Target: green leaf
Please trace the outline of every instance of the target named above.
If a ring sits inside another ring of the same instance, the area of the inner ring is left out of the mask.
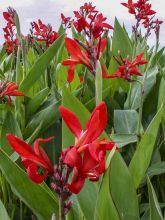
[[[28,103],[26,107],[26,113],[27,117],[28,117],[34,114],[36,111],[40,106],[44,100],[48,95],[49,91],[49,88],[46,88],[42,90],[35,95]]]
[[[138,115],[136,111],[134,110],[115,110],[114,113],[114,128],[116,133],[121,134],[136,134],[137,132],[138,119]]]
[[[45,189],[44,184],[36,184],[30,180],[28,178],[26,173],[15,163],[10,159],[2,149],[0,149],[0,168],[6,179],[9,183],[14,193],[30,208],[39,219],[43,220],[47,219],[51,219],[52,214],[58,212],[58,202],[55,196],[53,196],[50,192]]]
[[[62,35],[46,50],[36,62],[31,69],[26,77],[22,82],[20,86],[20,90],[26,94],[33,86],[35,82],[39,79],[42,74],[44,74],[45,70],[51,61],[57,53],[60,48],[63,44],[64,40],[64,35]]]
[[[0,144],[0,148],[2,148],[7,154],[11,154],[13,152],[11,148],[8,144],[8,141],[6,139],[6,134],[8,133],[12,133],[12,134],[17,136],[21,138],[22,138],[22,136],[20,128],[12,112],[10,111],[11,110],[7,111],[4,121],[1,132]]]
[[[113,73],[117,70],[118,64],[114,58],[113,56],[117,56],[118,58],[118,51],[120,50],[122,57],[126,58],[128,55],[131,59],[132,55],[132,45],[128,35],[124,29],[120,24],[117,19],[118,18],[115,18],[115,22],[113,35],[112,42],[112,58],[108,69],[109,71],[107,72]],[[106,80],[106,83],[104,83],[108,86],[110,83],[113,91],[117,91],[119,87],[122,87],[126,92],[128,89],[129,84],[123,80],[117,79],[109,79],[111,80]]]
[[[157,135],[158,130],[161,120],[163,109],[163,104],[151,122],[141,139],[140,143],[139,143],[131,161],[129,166],[132,177],[136,188],[138,188],[138,187],[142,180],[149,165],[152,155],[153,150]]]
[[[131,143],[134,143],[138,141],[138,139],[136,135],[130,134],[111,134],[110,137],[116,144],[119,148],[120,148],[127,145]]]
[[[58,101],[54,100],[54,104],[52,104],[46,107],[37,113],[35,114],[26,127],[24,132],[23,135],[25,139],[29,138],[37,128],[40,124],[42,122],[41,130],[37,133],[39,134],[49,128],[55,121],[59,119],[59,113],[58,108],[61,103],[62,102]]]
[[[149,195],[150,209],[150,220],[163,220],[163,217],[161,211],[156,195],[153,187],[151,183],[149,178],[147,179],[148,191]]]
[[[141,100],[141,86],[139,82],[132,82],[132,86],[130,91],[129,89],[129,93],[126,101],[124,107],[126,108],[135,109],[135,110],[139,108]],[[156,76],[158,73],[158,69],[155,67],[154,67],[147,72],[147,76],[145,81],[144,90],[144,98],[145,100],[148,94],[149,94],[156,82]],[[137,79],[141,81],[142,81],[144,76],[142,77],[138,77]]]
[[[165,161],[157,163],[156,163],[150,166],[147,171],[146,174],[146,175],[150,177],[150,178],[156,175],[159,175],[165,173]]]
[[[96,206],[95,211],[95,215],[94,220],[108,220],[112,219],[115,220],[120,220],[118,213],[114,204],[113,201],[110,190],[110,165],[109,167],[106,171],[103,178],[99,191]],[[92,217],[91,219],[93,219]]]
[[[116,152],[112,159],[110,167],[110,189],[113,201],[121,219],[132,220],[138,220],[140,219],[139,214],[138,199],[136,193],[136,192],[133,181],[128,168],[125,163],[121,156],[118,152]]]
[[[6,210],[1,200],[0,201],[0,219],[3,220],[10,220],[10,219]]]

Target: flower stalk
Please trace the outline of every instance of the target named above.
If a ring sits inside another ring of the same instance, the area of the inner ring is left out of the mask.
[[[98,105],[102,100],[102,70],[99,60],[96,62],[96,68],[95,83],[95,89],[96,105]]]

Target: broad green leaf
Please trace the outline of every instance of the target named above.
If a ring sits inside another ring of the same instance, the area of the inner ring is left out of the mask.
[[[120,220],[117,210],[114,204],[110,190],[110,165],[109,167],[106,171],[102,180],[102,182],[99,191],[96,205],[95,212],[94,220],[109,220],[111,219],[116,220]],[[93,219],[92,217],[91,219]]]
[[[36,62],[31,69],[26,77],[22,82],[20,86],[20,90],[26,94],[33,86],[35,82],[39,79],[42,74],[44,74],[45,70],[51,61],[57,53],[60,48],[63,44],[64,39],[64,35],[62,35],[46,50],[44,54],[41,55],[41,56]]]
[[[127,109],[135,109],[135,110],[139,108],[141,99],[141,86],[139,82],[132,82],[132,86],[130,90],[124,107]],[[154,67],[147,72],[147,76],[145,81],[144,90],[144,99],[145,99],[152,89],[156,82],[156,76],[158,73],[158,69],[155,67]],[[138,77],[138,80],[142,81],[143,79],[143,77]]]
[[[149,125],[141,139],[140,143],[139,143],[131,161],[129,166],[132,177],[136,188],[138,188],[138,187],[142,180],[149,165],[154,147],[154,146],[156,139],[158,130],[161,120],[163,109],[163,104]]]
[[[59,111],[58,109],[61,102],[54,99],[54,104],[52,104],[46,107],[37,113],[35,114],[26,127],[24,132],[23,135],[25,139],[29,138],[37,128],[40,124],[42,122],[41,130],[38,134],[43,132],[51,126],[55,121],[59,119]]]
[[[2,149],[0,149],[0,168],[6,179],[9,183],[11,187],[13,192],[29,207],[39,219],[43,220],[47,219],[51,219],[52,214],[58,212],[58,202],[55,196],[53,196],[50,192],[45,189],[44,184],[36,184],[30,180],[28,178],[26,173],[15,163],[8,157]]]
[[[150,177],[150,178],[156,175],[159,175],[165,173],[165,161],[161,161],[163,162],[155,163],[149,167],[146,173],[146,175]]]
[[[46,88],[42,90],[35,95],[28,103],[26,107],[26,113],[27,117],[28,117],[34,114],[36,111],[40,106],[44,100],[48,95],[49,91],[49,88]]]
[[[110,183],[110,189],[113,201],[121,219],[132,220],[138,220],[140,219],[139,214],[138,199],[136,193],[136,192],[133,181],[128,168],[125,163],[120,154],[117,151],[113,157],[110,166],[110,180],[109,185]]]
[[[150,211],[150,220],[163,220],[163,217],[161,211],[156,195],[153,187],[151,183],[149,178],[147,179],[148,191],[149,195]]]
[[[165,78],[162,77],[161,80],[159,88],[158,103],[157,109],[159,109],[162,103],[165,99],[165,95],[164,97],[165,91]]]
[[[1,200],[0,201],[0,219],[3,220],[10,220],[10,219],[6,210]]]
[[[119,148],[123,147],[131,143],[134,143],[138,141],[138,139],[136,135],[130,134],[111,134],[110,137],[116,144]]]
[[[0,148],[2,148],[7,154],[11,154],[13,152],[11,148],[8,144],[8,141],[6,139],[6,134],[8,133],[12,133],[12,134],[17,136],[21,138],[22,136],[20,128],[13,114],[9,109],[6,114],[4,122],[2,128],[1,133],[0,144]]]
[[[112,40],[112,55],[113,55],[108,69],[109,71],[107,72],[113,73],[117,70],[118,64],[114,58],[113,56],[119,56],[118,53],[120,50],[122,57],[126,58],[128,55],[131,59],[132,55],[132,45],[128,35],[124,29],[122,27],[118,21],[116,17],[115,19],[115,22],[113,35]],[[106,80],[106,85],[111,84],[112,89],[113,91],[118,90],[118,89],[120,86],[126,91],[128,90],[128,86],[129,84],[123,80],[119,79],[109,79],[111,80]]]
[[[136,134],[137,132],[138,119],[138,115],[136,111],[134,110],[115,110],[114,113],[114,128],[116,133],[119,134]]]

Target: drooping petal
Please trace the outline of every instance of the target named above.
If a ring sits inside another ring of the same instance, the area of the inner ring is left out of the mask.
[[[48,173],[47,170],[46,172],[45,170],[43,174],[38,174],[37,167],[38,166],[34,163],[31,163],[27,168],[27,174],[32,181],[38,184],[44,181]]]
[[[38,138],[34,143],[34,151],[36,154],[37,155],[43,158],[43,160],[45,163],[45,167],[44,167],[45,169],[49,170],[50,173],[53,173],[53,169],[49,158],[45,151],[39,146],[39,143],[42,142],[48,142],[54,138],[54,136],[52,137],[47,138],[43,139],[44,138]]]
[[[63,106],[60,106],[59,110],[61,114],[62,118],[72,133],[78,138],[80,136],[82,129],[81,125],[78,119],[75,114],[68,109]]]
[[[67,38],[66,36],[65,40],[65,44],[67,49],[71,56],[72,57],[75,59],[77,59],[80,54],[81,56],[81,50],[77,42],[71,39],[72,38]]]
[[[68,75],[67,80],[70,84],[73,80],[74,78],[74,73],[76,65],[70,65],[68,69]]]
[[[77,194],[80,192],[85,182],[85,178],[79,177],[81,178],[77,179],[77,181],[72,182],[72,183],[67,185],[67,187],[72,193]]]
[[[101,53],[103,53],[106,47],[107,43],[107,39],[105,38],[104,37],[101,41],[100,50]]]
[[[42,159],[43,158],[40,158],[36,155],[35,154],[33,150],[30,145],[27,144],[27,143],[11,134],[7,134],[6,136],[9,143],[13,150],[16,152],[23,158],[29,159],[29,160],[34,162],[38,164],[38,165],[43,167],[44,165],[45,167],[45,164]]]

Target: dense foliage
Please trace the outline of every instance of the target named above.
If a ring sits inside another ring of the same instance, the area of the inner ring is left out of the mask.
[[[74,17],[66,17],[61,13],[61,25],[58,31],[54,31],[50,24],[46,25],[40,19],[31,23],[31,27],[27,36],[22,36],[18,13],[12,7],[2,14],[7,24],[3,29],[5,41],[0,51],[0,200],[0,219],[34,219],[51,220],[58,219],[76,220],[80,219],[93,220],[165,220],[165,77],[165,61],[164,48],[161,48],[159,43],[160,27],[163,22],[155,18],[156,14],[148,0],[129,1],[121,4],[135,17],[135,25],[133,25],[131,34],[115,19],[114,25],[110,25],[105,17],[90,3],[85,3],[78,11],[74,11]],[[155,36],[155,46],[149,46],[147,42],[150,36]]]

